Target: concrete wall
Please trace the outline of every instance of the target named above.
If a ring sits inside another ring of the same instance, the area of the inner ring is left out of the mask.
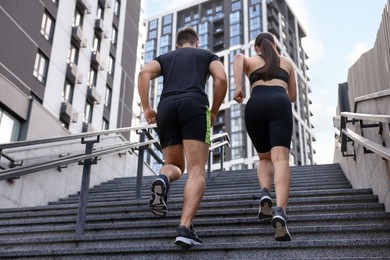
[[[348,149],[348,153],[356,152],[356,160],[352,157],[343,157],[339,149],[335,149],[334,162],[338,162],[354,188],[371,188],[376,196],[377,195],[380,203],[384,203],[386,212],[390,212],[390,162],[377,155],[374,153],[364,153],[363,146],[356,144],[353,146],[349,145]],[[379,134],[379,127],[361,129],[360,124],[356,123],[356,124],[349,123],[347,127],[356,133],[361,134],[363,130],[364,137],[378,144],[385,142],[387,147],[390,145],[390,134],[389,125],[383,124],[383,132]],[[363,113],[389,115],[390,113],[390,96],[387,96],[370,100],[358,104],[356,112]]]
[[[15,179],[13,184],[6,181],[0,181],[0,208],[30,207],[35,206],[46,205],[51,201],[55,201],[70,194],[76,193],[80,190],[83,167],[75,163],[59,171],[54,169],[33,173],[23,176],[19,179]],[[136,176],[137,172],[138,153],[131,154],[127,152],[126,154],[115,154],[101,157],[97,164],[92,166],[92,170],[90,183],[90,187],[118,177],[123,177]],[[41,160],[45,160],[49,158],[48,154],[58,155],[67,153],[74,154],[84,150],[84,146],[77,142],[69,142],[57,147],[42,145],[38,146],[33,149],[16,149],[6,153],[14,157],[22,159],[27,163],[32,163]],[[103,139],[100,143],[94,146],[99,148],[99,144],[104,144],[120,142],[120,137]],[[144,176],[155,174],[148,166],[144,164]]]
[[[351,112],[384,115],[390,115],[390,41],[390,8],[390,0],[387,3],[382,15],[382,19],[373,48],[362,55],[358,61],[348,70],[348,93]],[[356,154],[356,160],[351,157],[343,157],[338,148],[335,149],[335,154],[334,161],[339,163],[354,188],[372,188],[374,194],[378,196],[379,202],[384,203],[386,211],[390,213],[390,162],[373,153],[365,153],[361,145],[356,144],[353,146],[348,147],[351,154],[354,150]],[[383,130],[380,134],[378,127],[362,129],[358,123],[352,124],[348,122],[347,127],[357,133],[380,145],[390,146],[390,137],[389,124],[383,124]],[[355,99],[369,94],[375,94],[377,97],[359,102]],[[366,124],[375,122],[362,122]]]

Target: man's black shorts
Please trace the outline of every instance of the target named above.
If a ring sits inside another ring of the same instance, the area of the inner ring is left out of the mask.
[[[169,146],[183,143],[183,140],[198,140],[210,144],[210,130],[211,132],[210,112],[207,98],[199,97],[186,96],[184,97],[177,98],[161,101],[158,107],[157,118],[157,125],[159,133],[160,143],[163,148]]]

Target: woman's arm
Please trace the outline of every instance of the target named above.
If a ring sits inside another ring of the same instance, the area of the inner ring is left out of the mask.
[[[242,87],[242,78],[245,60],[245,56],[243,54],[239,53],[240,54],[235,55],[233,63],[234,81],[235,85],[235,89],[234,100],[239,103],[242,103],[244,99],[244,93]]]

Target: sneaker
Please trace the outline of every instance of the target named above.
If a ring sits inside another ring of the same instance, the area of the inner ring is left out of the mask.
[[[184,248],[188,248],[192,246],[193,245],[199,245],[203,243],[196,234],[192,226],[192,224],[190,228],[188,228],[184,226],[179,226],[176,231],[176,235],[175,244]]]
[[[289,232],[287,227],[287,223],[285,215],[283,209],[279,207],[277,207],[275,211],[274,217],[272,219],[272,225],[275,231],[275,240],[278,241],[291,241],[291,236]]]
[[[151,186],[152,196],[149,202],[149,208],[152,213],[158,216],[162,217],[166,216],[168,210],[166,202],[167,202],[167,196],[169,188],[167,183],[166,182],[163,178],[157,178],[152,182]]]
[[[267,188],[263,188],[259,206],[258,217],[260,221],[270,221],[272,218],[273,217],[272,212],[272,201],[269,192]]]

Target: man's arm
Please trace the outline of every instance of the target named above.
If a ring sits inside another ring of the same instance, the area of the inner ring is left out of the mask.
[[[227,77],[225,72],[224,67],[220,61],[213,61],[209,66],[209,70],[212,77],[213,77],[214,83],[214,95],[212,107],[210,111],[211,113],[211,125],[213,125],[217,114],[222,103],[225,97],[227,90]]]
[[[161,75],[161,69],[160,65],[157,61],[153,60],[145,65],[143,69],[140,72],[138,76],[138,91],[141,99],[141,103],[146,121],[150,124],[155,123],[156,119],[156,113],[152,108],[150,105],[149,98],[149,89],[150,81]]]

